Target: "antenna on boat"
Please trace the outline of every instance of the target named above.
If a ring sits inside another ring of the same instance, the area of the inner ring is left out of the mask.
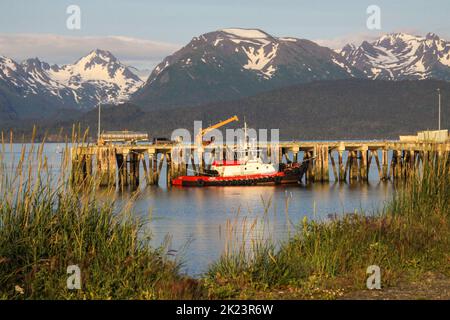
[[[247,153],[248,149],[248,143],[247,138],[248,140],[247,125],[245,119],[245,115],[244,117],[244,149]]]
[[[244,119],[244,137],[246,140],[247,136],[247,125]]]

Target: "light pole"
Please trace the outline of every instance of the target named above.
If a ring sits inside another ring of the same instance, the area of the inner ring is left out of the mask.
[[[441,130],[441,95],[440,88],[437,89],[438,95],[438,130]]]
[[[98,128],[97,137],[98,141],[97,142],[101,141],[100,140],[101,130],[101,103],[99,103],[98,106]]]

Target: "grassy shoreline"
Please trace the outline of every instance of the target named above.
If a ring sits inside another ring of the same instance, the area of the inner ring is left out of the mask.
[[[367,269],[371,265],[378,265],[382,273],[382,287],[386,288],[415,281],[428,273],[438,274],[450,279],[450,187],[450,168],[448,158],[426,162],[421,172],[411,176],[399,188],[385,208],[376,215],[370,217],[357,213],[327,222],[303,221],[293,236],[277,250],[271,241],[253,243],[250,249],[240,249],[234,252],[225,254],[211,266],[206,278],[210,291],[222,298],[318,298],[332,299],[339,298],[350,292],[366,289]]]
[[[413,175],[400,187],[386,207],[376,215],[369,217],[362,214],[347,215],[342,218],[325,222],[303,221],[292,234],[291,238],[278,247],[270,240],[252,241],[251,245],[235,243],[234,250],[228,250],[209,269],[201,279],[192,279],[181,272],[179,260],[174,260],[164,244],[156,248],[150,245],[151,235],[144,233],[146,221],[138,219],[127,209],[115,214],[113,195],[110,201],[99,200],[95,192],[85,192],[97,188],[95,176],[81,186],[71,185],[68,149],[64,150],[61,175],[52,179],[43,150],[43,144],[34,146],[32,152],[23,149],[15,166],[8,169],[4,164],[4,154],[7,147],[3,142],[0,157],[0,299],[257,299],[263,298],[314,299],[338,299],[356,292],[365,292],[366,270],[369,265],[380,265],[383,289],[417,281],[431,274],[450,279],[450,168],[448,158],[426,162],[420,174]],[[82,290],[69,290],[66,285],[68,265],[80,266],[82,281]]]
[[[70,155],[69,148],[65,148],[62,157],[62,165],[59,176],[53,176],[43,152],[43,144],[31,146],[30,151],[23,148],[14,166],[5,166],[4,156],[7,146],[3,143],[0,158],[0,299],[197,299],[203,297],[203,289],[196,280],[189,278],[180,272],[181,262],[173,258],[171,252],[165,244],[155,248],[150,245],[151,236],[145,233],[145,225],[149,222],[135,217],[128,207],[117,213],[114,209],[114,190],[110,190],[111,200],[100,199],[95,191],[98,183],[94,176],[78,185],[73,185],[71,181],[82,181],[70,176]],[[75,264],[80,268],[81,282],[82,286],[81,290],[68,290],[67,285],[68,274],[67,267]]]

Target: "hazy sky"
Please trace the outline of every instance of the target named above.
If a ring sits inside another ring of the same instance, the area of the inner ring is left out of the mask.
[[[148,1],[140,0],[74,0],[70,1],[34,0],[0,0],[0,54],[20,60],[35,56],[52,63],[69,63],[96,47],[112,51],[119,59],[139,67],[152,67],[165,56],[188,42],[193,37],[203,33],[229,27],[259,28],[275,36],[288,36],[311,39],[328,46],[339,47],[348,42],[360,43],[364,39],[372,40],[381,33],[402,31],[422,35],[432,31],[444,38],[450,39],[450,0],[421,1],[417,0],[402,1],[388,0],[307,1],[293,0],[231,0],[223,1],[201,0],[194,1],[182,0]],[[381,30],[373,31],[366,28],[367,6],[375,4],[381,8]],[[67,15],[66,8],[74,4],[81,8],[81,30],[69,30],[66,26]]]

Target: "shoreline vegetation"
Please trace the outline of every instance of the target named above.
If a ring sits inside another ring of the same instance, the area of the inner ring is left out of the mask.
[[[55,176],[43,152],[44,143],[32,145],[28,151],[24,145],[13,166],[6,166],[5,155],[9,146],[2,141],[0,159],[0,299],[194,299],[200,297],[202,288],[197,285],[197,281],[180,273],[181,264],[167,247],[167,243],[155,248],[150,245],[151,236],[145,232],[145,224],[149,222],[135,217],[129,207],[123,208],[120,212],[116,212],[114,206],[114,191],[104,190],[109,196],[100,198],[96,191],[98,184],[94,176],[76,185],[71,181],[80,181],[78,177],[71,176],[70,163],[70,149],[67,145],[62,152],[61,171]],[[81,290],[71,290],[67,289],[68,269],[72,265],[79,266],[82,286]]]
[[[398,296],[391,294],[382,295],[385,289],[410,286],[416,283],[418,291],[417,296],[413,296],[414,289],[408,288],[409,292],[402,297],[401,290],[398,298],[450,298],[450,288],[427,296],[419,282],[428,281],[433,285],[450,284],[450,188],[450,172],[449,159],[445,157],[440,159],[436,158],[426,161],[420,173],[411,176],[401,185],[383,210],[370,216],[360,213],[348,214],[340,218],[322,222],[304,220],[296,229],[290,239],[278,248],[270,241],[258,241],[231,253],[222,255],[221,259],[210,267],[206,277],[210,289],[222,298],[253,298],[336,299],[349,297],[358,298],[394,298]],[[370,265],[380,266],[382,290],[366,290],[366,279],[370,276],[365,272]]]
[[[156,248],[150,245],[151,235],[147,234],[145,226],[152,221],[137,218],[128,206],[116,213],[113,200],[101,198],[94,191],[99,187],[94,175],[76,186],[71,182],[70,149],[67,145],[63,152],[60,172],[56,177],[43,152],[44,143],[31,145],[28,150],[24,147],[12,167],[6,165],[6,152],[11,146],[2,137],[0,157],[0,299],[298,299],[389,298],[440,298],[449,299],[448,285],[450,276],[450,162],[447,155],[440,157],[430,149],[430,157],[419,171],[411,175],[399,185],[388,204],[376,214],[369,216],[357,213],[321,222],[304,220],[291,230],[289,240],[280,244],[256,234],[255,222],[243,227],[244,239],[233,239],[233,227],[227,228],[230,244],[221,257],[197,280],[182,273],[182,261],[164,244]],[[367,268],[371,265],[378,265],[381,270],[381,290],[366,290]],[[67,268],[71,265],[78,265],[81,271],[81,290],[67,290]],[[438,287],[429,290],[420,285],[429,280]],[[110,194],[113,199],[116,190],[103,190]],[[74,132],[71,142],[76,143],[78,139]],[[410,296],[402,294],[409,290]],[[424,289],[416,292],[415,287]]]

